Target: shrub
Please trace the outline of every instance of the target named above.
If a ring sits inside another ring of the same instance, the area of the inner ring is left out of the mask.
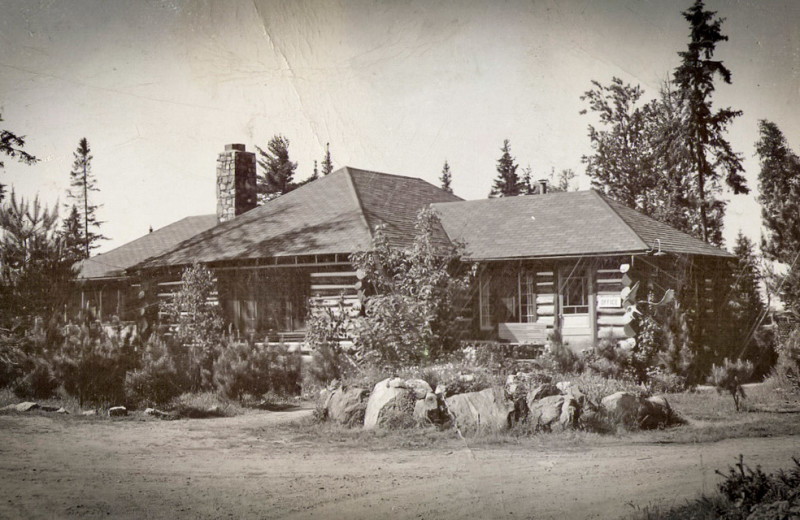
[[[188,383],[184,373],[177,369],[174,352],[176,346],[168,341],[170,340],[155,335],[151,335],[142,354],[139,368],[129,371],[125,378],[125,392],[132,403],[145,404],[163,405],[186,390]]]
[[[348,373],[358,369],[358,364],[353,357],[347,354],[342,347],[342,342],[348,335],[348,331],[351,326],[349,316],[342,299],[336,309],[328,308],[314,311],[308,321],[308,330],[306,336],[306,342],[313,348],[312,360],[309,370],[309,375],[314,382],[326,386],[335,380],[341,380]]]
[[[797,327],[793,330],[789,331],[778,345],[778,360],[773,372],[778,377],[791,383],[796,390],[800,390],[800,327]]]
[[[775,514],[777,510],[770,514],[770,506],[780,502],[787,502],[786,509],[800,506],[800,460],[792,458],[795,466],[791,471],[779,471],[774,474],[765,474],[758,466],[754,472],[742,462],[744,457],[740,454],[739,461],[735,466],[730,468],[727,475],[717,471],[725,480],[719,484],[719,490],[730,502],[734,509],[741,513],[743,518],[755,512],[754,518],[791,518],[789,512],[784,516]]]
[[[538,365],[542,368],[560,374],[578,373],[583,371],[585,366],[581,358],[567,346],[563,342],[560,334],[558,331],[551,333],[548,344],[543,355],[538,359]]]
[[[181,286],[168,301],[162,302],[161,311],[167,315],[175,341],[183,347],[179,362],[180,367],[188,377],[191,391],[196,391],[213,389],[213,364],[219,355],[223,340],[223,321],[217,305],[208,301],[215,288],[213,274],[205,265],[195,264],[183,272]]]
[[[53,396],[58,388],[59,383],[54,373],[53,368],[50,362],[42,357],[36,356],[26,358],[25,362],[24,375],[16,379],[13,384],[13,391],[18,397],[23,398],[46,399]]]
[[[722,366],[713,365],[710,381],[717,389],[720,394],[726,392],[730,393],[734,401],[736,411],[740,411],[740,400],[746,398],[742,382],[748,380],[753,371],[753,367],[752,363],[748,361],[736,360],[735,362],[725,359]]]
[[[180,418],[202,418],[225,417],[233,416],[238,414],[242,411],[234,404],[221,399],[216,392],[204,392],[202,393],[185,393],[172,399],[168,407],[173,416]]]
[[[133,366],[132,346],[126,341],[121,341],[108,337],[98,322],[80,326],[74,325],[67,326],[64,341],[53,359],[56,376],[67,392],[78,399],[81,406],[88,402],[101,405],[110,404],[120,404],[125,398],[124,385],[126,371]]]
[[[299,386],[301,361],[299,352],[290,352],[285,345],[272,345],[231,341],[223,350],[220,356],[214,364],[214,380],[220,392],[228,398],[242,400],[246,394],[261,396],[271,391],[281,395],[296,395]]]
[[[367,297],[364,307],[364,316],[355,320],[353,331],[356,345],[364,350],[377,354],[381,362],[397,366],[406,366],[437,359],[457,349],[461,326],[457,318],[475,270],[464,271],[461,261],[461,248],[457,246],[445,246],[436,240],[436,232],[440,225],[438,218],[430,209],[422,209],[417,217],[414,242],[411,248],[403,250],[391,246],[383,228],[378,228],[371,251],[351,255],[351,261],[363,278],[361,282],[372,294]]]

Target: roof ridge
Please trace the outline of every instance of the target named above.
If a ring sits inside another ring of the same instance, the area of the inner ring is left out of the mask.
[[[339,170],[343,170],[346,178],[349,189],[353,195],[359,217],[361,221],[364,225],[371,242],[374,239],[373,232],[366,218],[361,200],[352,177],[351,167],[345,166]]]
[[[624,226],[644,247],[645,250],[650,249],[650,246],[628,223],[610,203],[606,197],[594,188],[590,188],[588,191],[594,194],[599,200],[603,202],[603,206],[607,208],[615,217],[621,221]]]

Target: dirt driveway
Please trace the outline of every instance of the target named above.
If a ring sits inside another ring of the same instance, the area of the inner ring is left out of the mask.
[[[682,502],[704,490],[712,492],[718,479],[713,469],[726,469],[741,452],[749,463],[771,469],[788,466],[790,455],[800,456],[800,437],[741,439],[702,444],[638,444],[539,451],[513,446],[470,448],[454,442],[452,449],[376,450],[316,445],[276,433],[266,434],[276,424],[309,412],[254,413],[229,419],[161,421],[132,419],[116,420],[17,414],[0,416],[0,518],[106,517],[115,518],[396,518],[413,519],[472,518],[614,518],[633,512],[630,503],[643,505],[662,500]]]

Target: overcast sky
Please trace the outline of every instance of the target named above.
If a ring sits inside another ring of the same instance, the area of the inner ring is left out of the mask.
[[[64,203],[73,151],[83,136],[93,149],[103,233],[112,238],[100,250],[108,250],[188,215],[215,212],[215,159],[226,143],[244,143],[250,151],[279,132],[291,139],[290,154],[299,163],[297,178],[307,177],[329,141],[335,167],[349,166],[420,177],[436,184],[445,158],[452,166],[455,193],[467,199],[484,198],[490,189],[503,139],[509,139],[518,164],[533,167],[535,177],[545,177],[552,169],[571,168],[580,174],[580,187],[589,188],[580,157],[590,151],[581,95],[594,79],[606,84],[614,75],[643,87],[650,98],[670,75],[688,41],[688,26],[680,14],[692,1],[529,1],[525,2],[337,1],[72,1],[0,0],[0,109],[4,128],[28,136],[26,149],[42,160],[33,167],[8,161],[0,179],[21,194]],[[755,189],[759,166],[753,152],[759,118],[776,122],[797,151],[800,143],[800,1],[708,1],[707,6],[726,18],[723,31],[731,40],[719,45],[717,55],[733,73],[733,85],[718,87],[714,105],[744,110],[728,133],[735,149],[744,155],[749,185]],[[729,244],[740,228],[756,240],[761,234],[758,207],[752,195],[731,197],[724,234]]]

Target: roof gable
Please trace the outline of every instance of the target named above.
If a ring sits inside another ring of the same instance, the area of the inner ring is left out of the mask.
[[[464,243],[466,247],[465,256],[474,260],[559,257],[610,254],[630,254],[643,253],[652,249],[656,238],[661,240],[662,250],[669,252],[724,256],[728,253],[608,199],[593,190],[578,192],[566,192],[439,204],[432,205],[440,215],[445,230],[450,238]]]
[[[125,270],[151,257],[162,254],[175,247],[187,239],[217,225],[216,214],[187,217],[150,233],[107,252],[99,254],[81,262],[78,279],[91,279],[110,278],[122,276]]]
[[[167,253],[142,263],[141,268],[189,264],[195,262],[206,263],[299,255],[346,253],[366,250],[372,247],[372,229],[384,222],[391,244],[405,246],[413,240],[414,224],[418,210],[432,202],[457,200],[461,199],[419,179],[345,167],[266,203],[231,220],[199,234]],[[443,231],[440,239],[447,241]]]

